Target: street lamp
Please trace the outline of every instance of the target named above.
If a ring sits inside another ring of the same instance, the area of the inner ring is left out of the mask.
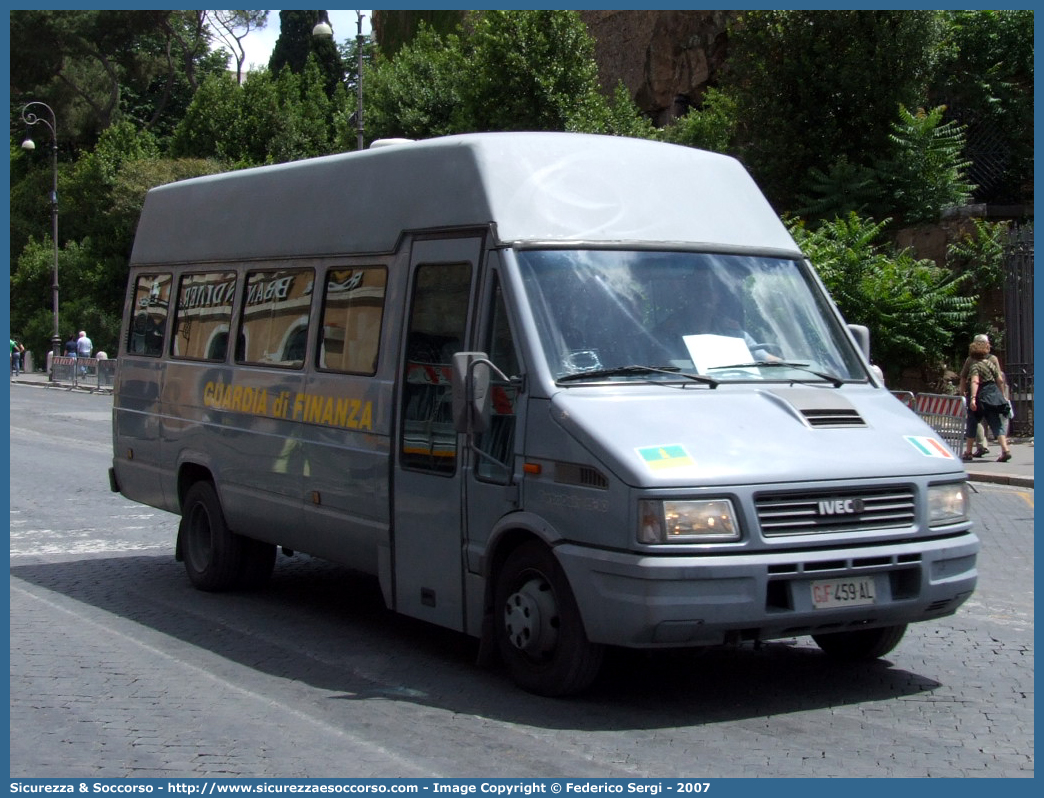
[[[61,353],[61,337],[59,331],[59,288],[58,265],[58,177],[57,156],[58,152],[56,118],[53,110],[44,102],[34,101],[24,106],[21,113],[22,119],[28,128],[42,123],[50,130],[52,138],[52,160],[53,182],[50,198],[52,215],[53,267],[52,278],[53,328],[52,341],[52,375],[54,361]],[[20,146],[27,151],[35,151],[35,144],[28,134]],[[34,107],[44,110],[49,118],[40,116]]]
[[[364,38],[362,32],[362,22],[365,17],[361,11],[357,11],[357,35],[356,39],[357,51],[357,108],[356,112],[357,134],[357,149],[361,151],[364,147],[363,96],[362,74],[363,66],[363,48]],[[312,35],[318,38],[333,38],[333,30],[326,11],[321,11],[319,21],[313,28]]]

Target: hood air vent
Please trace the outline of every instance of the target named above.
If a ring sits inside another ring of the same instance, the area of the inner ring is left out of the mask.
[[[866,422],[848,400],[836,390],[827,391],[823,389],[781,388],[767,392],[776,400],[781,402],[792,412],[796,411],[808,426],[816,429],[835,428],[866,427]]]
[[[866,426],[865,422],[854,408],[829,410],[823,409],[806,409],[801,411],[811,427],[819,428],[828,427],[832,428],[841,427],[862,427]]]

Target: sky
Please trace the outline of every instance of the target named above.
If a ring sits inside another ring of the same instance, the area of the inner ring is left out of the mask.
[[[279,10],[269,10],[267,27],[258,31],[251,31],[243,42],[246,53],[245,66],[255,65],[261,67],[267,67],[271,52],[280,33],[279,20]],[[354,38],[357,32],[357,12],[353,10],[329,10],[328,12],[333,29],[335,42],[341,43],[350,38]],[[364,16],[362,30],[364,34],[370,33],[370,10],[362,10]]]

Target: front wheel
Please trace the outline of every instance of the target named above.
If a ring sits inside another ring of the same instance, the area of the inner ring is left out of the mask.
[[[906,624],[871,629],[812,635],[813,640],[827,654],[835,658],[850,661],[862,661],[875,659],[883,656],[893,650],[901,640],[907,628]]]
[[[508,555],[496,581],[494,611],[495,634],[499,651],[517,684],[527,691],[544,696],[563,696],[581,691],[593,682],[600,670],[605,647],[588,642],[579,611],[565,575],[555,557],[547,547],[535,542],[527,542]]]

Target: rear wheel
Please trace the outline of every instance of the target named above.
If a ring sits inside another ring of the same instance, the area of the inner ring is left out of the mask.
[[[579,611],[565,575],[553,554],[542,544],[530,542],[521,546],[509,555],[500,572],[495,589],[494,620],[498,648],[516,683],[527,691],[546,696],[560,696],[578,692],[589,686],[598,675],[605,647],[588,642]]]
[[[893,650],[901,640],[907,628],[905,624],[872,629],[812,635],[814,641],[826,653],[835,658],[850,661],[872,660],[883,656]]]
[[[228,528],[217,493],[212,483],[201,481],[195,483],[186,493],[179,530],[184,564],[190,580],[197,589],[214,592],[240,587],[256,587],[263,583],[271,573],[275,557],[275,547],[237,535]]]

